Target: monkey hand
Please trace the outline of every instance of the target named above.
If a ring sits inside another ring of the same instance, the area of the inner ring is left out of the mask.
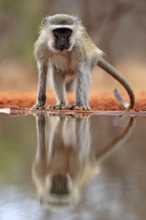
[[[41,105],[36,103],[32,108],[34,110],[44,110],[45,109],[45,105]]]
[[[73,110],[82,111],[86,111],[90,110],[90,107],[89,106],[81,105],[82,106],[76,105],[75,105],[68,106],[68,109]]]
[[[58,105],[49,105],[47,108],[47,110],[62,110],[67,108],[66,105],[60,104],[56,104]]]

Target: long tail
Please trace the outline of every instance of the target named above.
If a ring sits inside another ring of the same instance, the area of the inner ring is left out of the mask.
[[[122,98],[117,89],[114,90],[114,94],[115,96],[122,105],[125,108],[129,110],[129,109],[133,108],[133,107],[135,104],[135,96],[132,89],[131,88],[131,87],[124,77],[111,65],[101,57],[98,62],[97,65],[108,73],[114,78],[121,83],[126,90],[129,96],[130,102],[130,103],[127,102]]]

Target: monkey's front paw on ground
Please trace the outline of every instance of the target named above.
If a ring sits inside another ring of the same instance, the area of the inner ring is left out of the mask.
[[[32,110],[44,110],[45,108],[44,104],[43,106],[36,104],[32,107]]]
[[[49,105],[47,109],[48,110],[61,110],[66,109],[66,106],[62,105]]]
[[[81,106],[73,105],[75,106],[71,106],[73,107],[69,109],[81,111],[86,111],[90,110],[90,107],[86,106]]]

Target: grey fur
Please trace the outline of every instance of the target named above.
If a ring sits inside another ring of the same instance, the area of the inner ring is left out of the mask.
[[[56,98],[57,102],[55,106],[50,106],[51,109],[57,109],[68,108],[65,94],[66,92],[66,87],[67,83],[73,81],[75,85],[75,104],[73,108],[80,110],[86,110],[90,109],[89,102],[90,76],[92,69],[97,65],[106,70],[110,75],[114,70],[114,77],[124,86],[124,80],[120,74],[120,79],[118,76],[118,72],[114,68],[108,69],[111,67],[105,68],[106,63],[102,59],[103,52],[95,46],[93,42],[87,33],[80,20],[76,17],[68,15],[62,14],[58,14],[56,15],[47,17],[42,23],[41,29],[39,37],[34,46],[35,58],[38,66],[39,76],[38,96],[36,104],[33,108],[42,108],[45,106],[46,96],[46,74],[47,69],[51,78],[52,85]],[[62,51],[55,49],[55,38],[53,34],[53,30],[58,28],[68,28],[72,30],[72,33],[70,39],[70,45],[68,49]],[[134,104],[134,95],[128,83],[127,84],[126,89],[129,95],[130,99],[130,104],[126,103],[120,96],[118,92],[117,98],[125,108],[132,108]]]

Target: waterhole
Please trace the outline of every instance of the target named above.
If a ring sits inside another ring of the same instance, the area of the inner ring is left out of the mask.
[[[118,220],[139,220],[146,219],[146,174],[145,170],[146,164],[146,117],[136,117],[109,115],[52,115],[45,113],[37,113],[39,114],[21,115],[16,115],[0,114],[0,220],[24,220],[28,219],[33,220],[58,220],[63,219],[68,220],[72,219],[79,220]]]

